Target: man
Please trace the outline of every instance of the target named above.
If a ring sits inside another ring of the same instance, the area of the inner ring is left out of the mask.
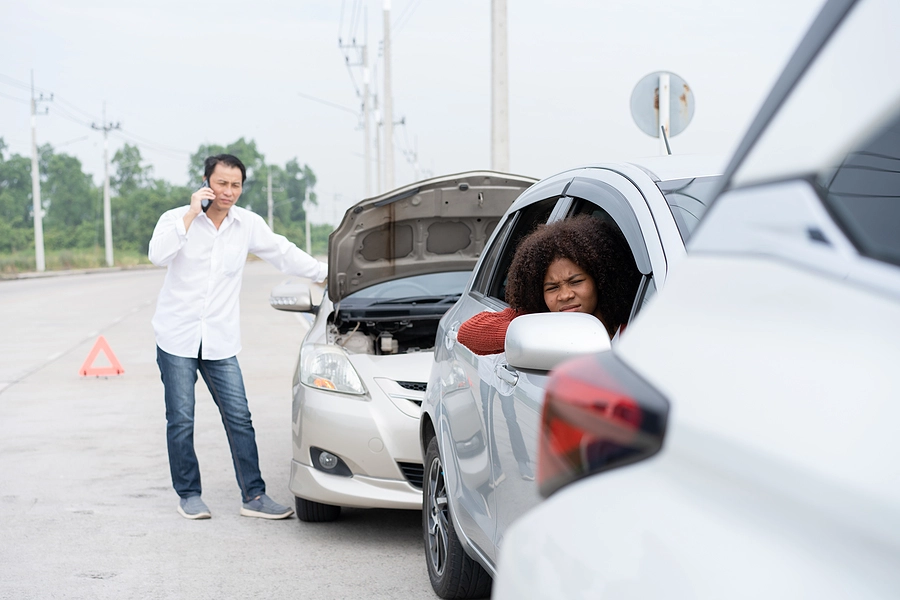
[[[259,470],[257,448],[241,372],[236,356],[240,349],[239,295],[246,256],[250,251],[286,273],[323,282],[327,274],[327,265],[306,254],[282,236],[274,234],[261,217],[236,205],[246,179],[246,168],[236,156],[222,154],[205,159],[204,185],[191,196],[190,205],[166,211],[160,218],[149,245],[149,259],[156,265],[168,268],[152,322],[156,337],[158,362],[165,391],[168,454],[173,485],[181,499],[177,511],[187,519],[210,519],[210,512],[202,500],[199,467],[193,444],[195,389],[198,370],[219,409],[230,446],[238,485],[242,495],[241,515],[271,519],[289,518],[294,509],[280,505],[265,494],[265,485]]]

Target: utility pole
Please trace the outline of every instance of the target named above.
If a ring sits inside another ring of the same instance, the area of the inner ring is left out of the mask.
[[[383,121],[385,129],[385,181],[386,189],[392,190],[394,186],[393,118],[392,107],[391,68],[391,50],[390,27],[391,0],[384,0],[384,40],[383,44],[384,68],[384,108]]]
[[[363,8],[364,36],[364,41],[360,46],[353,37],[350,44],[344,44],[341,38],[339,38],[339,46],[343,51],[352,50],[359,52],[358,59],[351,63],[349,55],[345,54],[345,61],[348,68],[357,67],[362,67],[363,75],[363,92],[356,88],[357,95],[362,97],[364,140],[365,184],[366,197],[370,197],[372,192],[371,177],[371,158],[370,115],[371,111],[369,62],[368,61],[367,8]],[[355,86],[355,78],[351,75]]]
[[[309,215],[309,189],[308,184],[304,187],[305,193],[304,205],[305,225],[306,253],[311,255],[311,231]]]
[[[374,103],[375,129],[375,134],[376,138],[375,142],[376,152],[376,177],[377,179],[376,194],[381,194],[384,189],[382,185],[382,170],[381,133],[381,127],[382,123],[381,114],[378,108],[378,98],[376,94],[373,99]]]
[[[421,179],[421,172],[418,157],[418,136],[415,136],[415,143],[413,152],[415,180],[418,181]]]
[[[508,64],[507,41],[507,0],[491,0],[492,16],[492,85],[491,106],[492,110],[491,121],[491,168],[498,171],[509,171],[509,130],[508,107]]]
[[[369,89],[370,75],[368,61],[367,44],[363,46],[362,56],[363,66],[363,101],[364,123],[364,141],[365,179],[366,197],[372,197],[371,180],[371,159],[370,154],[371,150],[370,129],[370,110]]]
[[[112,267],[114,263],[113,258],[113,249],[111,225],[110,193],[109,182],[108,134],[110,130],[120,129],[120,123],[111,124],[106,122],[106,105],[104,101],[103,108],[103,123],[100,127],[92,123],[92,128],[103,131],[104,137],[104,187],[103,204],[104,226],[105,255],[107,266]]]
[[[34,223],[36,272],[44,272],[46,267],[45,262],[42,219],[43,213],[40,191],[40,178],[37,151],[36,128],[37,107],[39,102],[53,101],[52,93],[48,99],[44,99],[43,94],[35,99],[33,71],[31,71],[31,104],[32,156],[31,168]],[[41,114],[47,114],[48,108]]]
[[[271,165],[267,166],[267,196],[268,218],[268,223],[271,230],[274,231],[273,209],[274,205],[273,203],[272,180]]]

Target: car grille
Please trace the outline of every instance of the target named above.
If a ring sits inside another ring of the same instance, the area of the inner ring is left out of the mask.
[[[424,467],[422,463],[413,463],[397,462],[398,465],[406,478],[412,486],[418,489],[423,489]]]
[[[401,381],[396,381],[400,386],[406,389],[423,392],[426,390],[426,383],[417,382]]]

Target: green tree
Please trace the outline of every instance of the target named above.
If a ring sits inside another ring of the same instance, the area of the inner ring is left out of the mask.
[[[117,150],[111,161],[115,168],[115,172],[111,179],[111,187],[118,195],[126,195],[151,183],[152,167],[142,165],[142,159],[139,148],[126,143],[121,149]]]
[[[308,166],[300,166],[298,160],[295,158],[288,161],[284,168],[274,165],[267,167],[272,170],[273,193],[273,215],[276,224],[275,229],[281,234],[280,227],[285,227],[292,223],[298,223],[305,224],[306,212],[304,201],[307,188],[310,188],[310,204],[317,204],[317,198],[313,188],[316,182],[315,175]]]
[[[6,144],[0,137],[0,252],[12,252],[25,250],[33,246],[33,204],[31,190],[31,163],[29,158],[17,155],[6,157]]]
[[[160,216],[166,211],[187,204],[192,189],[182,186],[175,186],[161,179],[156,179],[126,194],[111,198],[111,209],[114,243],[117,249],[136,250],[146,254],[153,231]]]
[[[94,185],[91,176],[83,173],[80,161],[73,156],[54,153],[51,145],[45,145],[39,148],[39,166],[42,176],[42,202],[46,207],[46,215],[43,220],[46,249],[83,248],[96,244],[100,238],[98,233],[102,228],[102,200],[101,189]]]

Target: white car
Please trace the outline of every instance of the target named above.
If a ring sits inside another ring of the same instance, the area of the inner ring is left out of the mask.
[[[552,373],[543,407],[537,480],[547,499],[510,528],[501,552],[493,598],[583,598],[674,599],[763,598],[900,598],[900,159],[900,4],[895,0],[831,0],[824,7],[755,120],[727,170],[724,189],[700,223],[676,272],[610,351],[562,364]]]
[[[420,407],[432,359],[437,322],[459,297],[486,242],[506,209],[535,179],[490,171],[475,171],[421,181],[361,202],[349,209],[329,240],[327,293],[316,306],[309,284],[289,281],[272,290],[269,303],[276,309],[306,312],[316,315],[301,346],[293,383],[293,456],[289,488],[295,494],[297,515],[302,521],[331,521],[338,517],[342,506],[419,509],[422,501],[422,458],[418,443]]]
[[[460,324],[479,312],[504,310],[507,274],[519,241],[540,224],[588,214],[623,233],[641,277],[633,296],[628,298],[631,319],[654,294],[665,286],[668,272],[685,256],[684,239],[688,239],[719,182],[724,161],[715,157],[665,156],[629,162],[607,163],[571,169],[542,180],[518,197],[498,226],[460,300],[444,316],[439,325],[433,366],[422,407],[421,448],[426,459],[423,533],[427,567],[434,591],[443,598],[481,597],[489,592],[499,550],[508,526],[540,500],[533,477],[542,398],[549,370],[565,357],[609,347],[610,338],[605,326],[594,316],[568,313],[538,313],[517,317],[508,328],[506,353],[481,356],[457,341]],[[510,351],[510,339],[514,339],[515,351]]]

